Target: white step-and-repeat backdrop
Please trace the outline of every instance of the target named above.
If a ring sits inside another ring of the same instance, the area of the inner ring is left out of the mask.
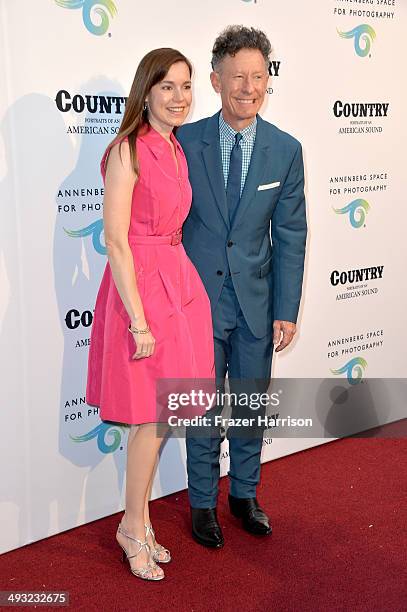
[[[1,551],[9,550],[117,511],[123,507],[126,428],[101,423],[96,410],[85,403],[86,366],[95,296],[106,261],[102,224],[103,192],[99,164],[103,150],[118,130],[128,92],[139,60],[149,49],[165,46],[180,48],[194,64],[194,105],[189,121],[215,113],[220,103],[209,82],[211,48],[216,35],[230,23],[258,26],[268,34],[274,47],[269,93],[261,115],[298,138],[303,144],[306,170],[309,232],[304,296],[295,346],[274,359],[273,375],[283,377],[325,378],[335,376],[347,386],[364,377],[405,377],[407,335],[403,321],[406,304],[405,272],[407,211],[405,197],[406,88],[403,79],[406,51],[407,3],[402,0],[292,0],[288,3],[275,0],[191,0],[135,2],[131,0],[1,0],[0,101],[0,205]],[[163,450],[154,488],[155,498],[186,487],[184,440],[172,438]],[[296,439],[265,438],[263,460],[268,460],[327,441],[321,438]],[[222,454],[222,472],[227,471],[227,447]]]

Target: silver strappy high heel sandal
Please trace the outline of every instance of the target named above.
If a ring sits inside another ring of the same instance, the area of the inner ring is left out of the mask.
[[[138,543],[139,547],[138,551],[133,555],[129,555],[127,550],[118,542],[119,545],[122,549],[123,553],[122,558],[122,562],[128,560],[129,564],[130,570],[135,576],[145,580],[156,581],[164,579],[164,572],[160,575],[152,576],[152,570],[159,566],[154,563],[148,562],[147,565],[137,569],[133,569],[130,563],[130,559],[135,557],[145,548],[148,554],[150,553],[150,547],[145,539],[144,542],[127,534],[120,524],[117,531],[123,535],[127,538]]]
[[[149,526],[145,524],[146,534],[146,540],[150,533],[153,541],[153,551],[152,556],[155,562],[160,563],[167,563],[171,561],[171,555],[169,550],[165,548],[160,544],[157,544],[155,537],[155,533],[151,524],[151,522]]]

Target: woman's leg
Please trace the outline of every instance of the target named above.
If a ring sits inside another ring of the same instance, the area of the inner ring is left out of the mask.
[[[145,525],[150,525],[151,523],[149,511],[149,502],[151,497],[151,493],[155,475],[157,468],[159,459],[157,454],[157,457],[146,493],[144,512],[144,519]],[[151,533],[148,534],[147,541],[153,551],[154,544],[156,546],[160,546],[156,539],[155,543]],[[161,550],[158,554],[158,561],[166,560],[168,556],[168,552],[165,552],[165,550]],[[163,438],[168,433],[168,429],[162,424],[159,435]],[[154,535],[157,537],[157,534]]]
[[[127,449],[126,494],[126,509],[121,523],[124,530],[130,535],[145,542],[145,502],[152,478],[154,467],[156,463],[160,446],[163,438],[157,436],[157,425],[153,423],[136,426],[132,426],[129,433]],[[117,538],[120,544],[126,548],[129,556],[134,555],[139,547],[137,543],[128,539],[122,534],[118,533]],[[144,548],[138,556],[130,560],[131,565],[134,569],[145,566],[149,560],[146,550]],[[161,568],[151,570],[152,576],[163,573]]]
[[[153,468],[153,471],[148,486],[146,493],[145,503],[144,510],[144,521],[146,525],[150,525],[149,506],[149,500],[150,502],[152,488],[155,475],[158,464],[158,456],[157,459]]]

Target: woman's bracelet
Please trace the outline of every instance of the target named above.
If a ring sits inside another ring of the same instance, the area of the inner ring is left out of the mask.
[[[130,324],[128,328],[130,333],[146,334],[150,332],[150,328],[148,324],[147,325],[144,329],[139,329],[135,327],[134,327]]]

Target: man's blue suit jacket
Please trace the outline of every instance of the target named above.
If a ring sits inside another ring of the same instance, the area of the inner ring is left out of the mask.
[[[273,319],[296,322],[301,297],[307,228],[304,191],[304,175],[301,144],[295,139],[258,116],[256,139],[243,192],[232,224],[230,224],[223,175],[219,136],[219,111],[214,116],[180,127],[176,135],[186,155],[193,195],[192,207],[183,227],[183,244],[188,255],[196,267],[210,298],[213,316],[222,288],[226,272],[230,271],[238,300],[247,323],[254,336],[260,338],[271,332]]]

